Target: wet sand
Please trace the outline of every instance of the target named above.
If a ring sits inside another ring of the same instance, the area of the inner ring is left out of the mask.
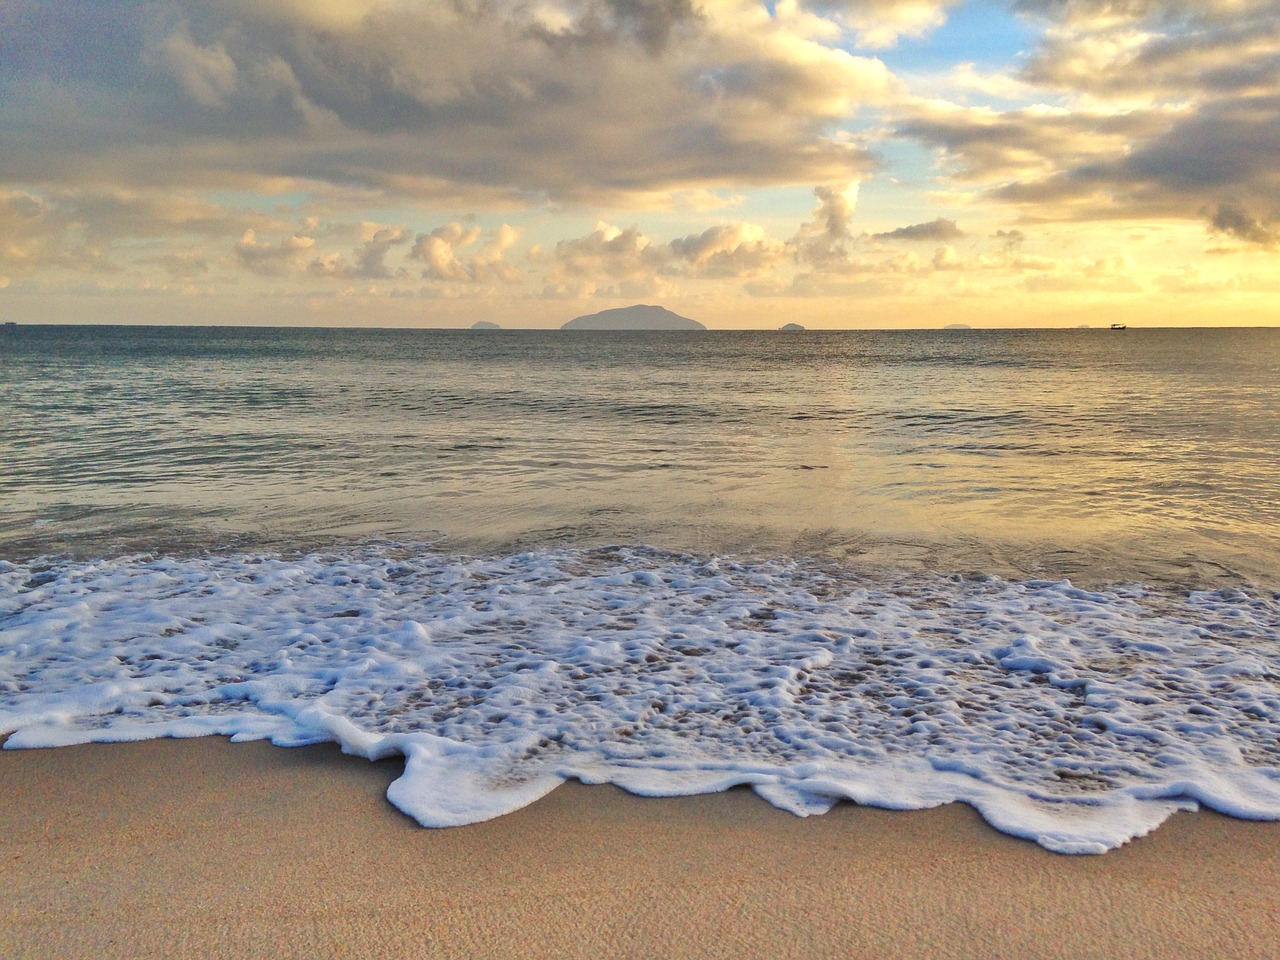
[[[1100,857],[1064,857],[992,831],[966,806],[901,814],[844,804],[822,817],[801,819],[774,809],[744,789],[703,797],[655,800],[633,797],[615,788],[566,785],[530,808],[487,824],[425,831],[390,806],[382,795],[401,765],[343,757],[334,746],[291,749],[207,739],[0,752],[0,958],[393,957],[1020,958],[1273,958],[1280,943],[1280,824],[1238,821],[1208,813],[1178,815],[1154,834]]]

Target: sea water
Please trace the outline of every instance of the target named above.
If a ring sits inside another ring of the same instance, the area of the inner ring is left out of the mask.
[[[796,814],[820,813],[842,798],[902,809],[966,800],[998,828],[1065,852],[1102,852],[1200,804],[1240,817],[1280,818],[1280,330],[986,331],[690,334],[23,327],[0,340],[0,724],[9,748],[212,733],[292,744],[336,741],[353,754],[407,758],[390,800],[428,826],[470,823],[520,808],[571,777],[657,796],[707,792],[742,783]]]

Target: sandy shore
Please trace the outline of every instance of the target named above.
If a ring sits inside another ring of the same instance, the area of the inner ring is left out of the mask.
[[[825,816],[801,821],[744,791],[689,799],[645,800],[609,787],[567,785],[533,807],[491,823],[442,831],[424,830],[398,813],[382,796],[400,765],[345,758],[333,747],[284,749],[209,739],[0,752],[0,856],[4,879],[0,910],[0,957],[700,957],[891,958],[1275,957],[1280,938],[1280,823],[1248,823],[1209,814],[1180,815],[1152,836],[1101,857],[1062,857],[992,831],[964,806],[904,814],[843,805]]]

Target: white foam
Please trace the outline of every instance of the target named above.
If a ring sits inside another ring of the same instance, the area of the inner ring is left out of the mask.
[[[1205,805],[1238,817],[1280,819],[1280,604],[1273,595],[1227,591],[1178,594],[1140,586],[1089,593],[1064,582],[963,581],[925,574],[870,580],[802,564],[675,556],[645,549],[551,550],[487,559],[444,556],[416,548],[382,547],[300,557],[127,558],[0,564],[0,729],[12,747],[215,734],[294,745],[330,741],[361,757],[406,756],[405,773],[387,793],[394,804],[427,826],[475,823],[532,803],[569,777],[657,796],[702,793],[749,783],[767,801],[801,815],[820,814],[841,798],[903,810],[967,801],[997,828],[1063,852],[1102,852],[1151,831],[1176,810]]]

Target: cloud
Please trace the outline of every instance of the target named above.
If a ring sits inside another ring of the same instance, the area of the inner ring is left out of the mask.
[[[1131,0],[1119,3],[1102,0],[1024,0],[1017,8],[1043,16],[1050,25],[1044,41],[1024,66],[1024,79],[1037,84],[1088,92],[1097,96],[1168,93],[1180,98],[1190,91],[1246,93],[1260,86],[1274,92],[1280,82],[1275,70],[1280,51],[1280,23],[1273,0]]]
[[[1257,219],[1232,203],[1222,203],[1211,219],[1211,226],[1214,231],[1234,238],[1248,244],[1271,249],[1280,246],[1280,215],[1273,216],[1266,222]]]
[[[360,276],[371,278],[388,278],[396,274],[386,265],[386,258],[393,247],[407,243],[412,237],[412,232],[406,227],[380,227],[376,225],[368,225],[372,234],[365,240],[356,257],[356,264]]]
[[[903,109],[897,129],[901,135],[940,149],[944,167],[956,181],[978,187],[981,198],[1017,205],[1026,221],[1162,218],[1206,221],[1206,228],[1225,233],[1209,219],[1226,204],[1261,225],[1280,207],[1280,16],[1272,0],[1023,0],[1016,8],[1038,19],[1046,31],[1022,69],[1020,80],[1036,89],[1048,103],[1003,111],[921,100]]]
[[[861,184],[856,181],[848,184],[814,187],[814,194],[818,203],[809,220],[801,225],[791,242],[795,250],[796,259],[801,263],[823,268],[845,263],[850,255],[850,245],[854,238],[851,225]]]
[[[1156,285],[1167,292],[1178,295],[1207,296],[1212,298],[1215,303],[1220,303],[1223,294],[1255,294],[1274,295],[1280,293],[1280,279],[1274,275],[1262,276],[1254,274],[1215,275],[1206,276],[1199,266],[1185,265],[1173,273],[1165,274],[1156,278]]]
[[[523,204],[546,197],[575,202],[648,203],[655,195],[845,179],[873,169],[875,158],[840,126],[853,111],[897,99],[902,89],[880,60],[848,54],[833,24],[782,4],[774,14],[754,0],[694,4],[689,0],[491,0],[485,3],[352,3],[350,13],[334,13],[335,4],[254,4],[239,0],[96,0],[92,5],[9,0],[0,39],[0,180],[47,186],[93,180],[118,187],[238,188],[278,192],[362,189],[430,199]]]
[[[1023,206],[1030,218],[1063,219],[1168,218],[1201,219],[1204,209],[1216,209],[1229,201],[1255,218],[1280,205],[1280,97],[1238,99],[1206,105],[1196,111],[1179,111],[1166,117],[1163,128],[1152,136],[1131,138],[1111,151],[1035,176],[993,185],[987,196]]]
[[[193,43],[186,25],[182,25],[160,42],[157,52],[158,59],[179,82],[191,99],[203,107],[221,108],[226,106],[227,98],[235,92],[237,85],[237,66],[221,42],[203,46]]]
[[[423,261],[426,265],[422,276],[431,279],[449,281],[469,281],[473,278],[457,255],[457,249],[471,245],[478,241],[483,232],[476,226],[465,226],[459,222],[453,222],[417,237],[410,255],[414,259]]]
[[[994,72],[979,70],[973,62],[962,62],[951,69],[941,80],[938,86],[950,91],[971,91],[999,99],[1023,99],[1034,95],[1034,87],[1022,79],[1004,72]]]
[[[403,226],[385,226],[369,222],[359,224],[358,232],[362,242],[352,252],[349,257],[342,253],[331,253],[314,258],[307,265],[307,272],[314,276],[350,280],[382,280],[406,277],[408,272],[404,266],[393,268],[387,264],[387,258],[394,247],[407,244],[413,237],[412,231]]]
[[[480,281],[494,279],[509,283],[518,283],[522,276],[518,268],[506,262],[505,257],[508,250],[512,249],[519,239],[521,231],[510,225],[502,224],[482,246],[480,250],[472,259],[470,269],[471,274]]]
[[[920,241],[929,241],[934,242],[954,240],[966,236],[954,221],[939,217],[935,220],[903,227],[894,230],[873,235],[873,239],[879,240]]]
[[[693,234],[671,241],[670,247],[675,257],[686,264],[690,274],[697,277],[736,278],[756,277],[773,269],[790,255],[787,243],[768,237],[763,228],[749,223],[715,225],[699,234]]]
[[[158,266],[165,270],[172,278],[180,280],[191,280],[207,274],[209,270],[208,261],[204,258],[190,253],[171,253],[139,258],[135,262],[141,264],[149,264]]]
[[[269,241],[258,241],[255,229],[246,229],[235,245],[235,252],[239,263],[250,271],[266,276],[281,276],[301,269],[307,252],[315,245],[315,238],[297,234],[287,237],[274,244]]]
[[[905,109],[897,128],[899,134],[942,150],[947,168],[959,182],[1001,186],[1005,184],[1032,184],[1073,169],[1088,169],[1124,155],[1129,145],[1155,136],[1169,128],[1169,112],[1161,109],[1135,110],[1120,113],[1090,109],[1075,110],[1038,106],[999,111],[986,107],[966,107],[939,101],[920,101]]]
[[[1000,241],[1001,249],[1006,253],[1010,253],[1022,245],[1027,239],[1026,234],[1020,230],[1015,228],[1010,230],[999,229],[992,235],[993,239]]]
[[[1252,263],[1280,246],[1280,14],[1274,0],[1006,0],[984,6],[984,16],[1014,9],[1033,33],[1007,72],[996,69],[977,48],[908,50],[902,82],[871,51],[929,32],[960,6],[955,0],[356,0],[97,0],[93,3],[5,0],[0,12],[0,272],[17,286],[50,289],[99,273],[108,288],[225,284],[286,297],[405,297],[717,295],[738,289],[802,296],[943,296],[962,289],[1125,290],[1210,251]],[[1143,220],[1148,239],[1114,248],[1089,222]],[[892,163],[900,179],[875,179],[876,227],[859,223],[858,187]],[[1101,266],[1116,248],[1150,257],[1143,266]],[[798,188],[813,189],[810,212],[783,210]],[[922,175],[917,144],[931,151],[937,167]],[[540,243],[522,250],[522,223]]]
[[[580,237],[561,240],[555,245],[548,277],[548,292],[559,296],[573,291],[581,297],[612,290],[619,292],[646,292],[659,290],[665,285],[658,275],[671,261],[672,249],[664,244],[656,244],[634,225],[625,229],[599,221],[590,233]]]
[[[424,278],[437,281],[469,283],[481,283],[497,280],[512,284],[521,280],[520,270],[505,260],[506,253],[518,241],[519,231],[505,224],[492,233],[479,249],[465,260],[459,256],[459,251],[479,243],[485,235],[481,228],[455,221],[438,228],[427,234],[418,234],[409,256],[426,264],[421,274]]]
[[[588,4],[575,15],[571,7],[546,5],[536,11],[528,28],[531,33],[548,41],[566,46],[583,44],[615,46],[624,38],[632,40],[652,56],[663,53],[674,30],[694,24],[704,16],[691,0],[606,0],[598,4]]]
[[[948,9],[959,4],[960,0],[804,0],[806,6],[823,13],[833,13],[857,32],[859,45],[871,48],[894,47],[902,36],[918,37],[945,22]]]
[[[0,264],[11,270],[27,272],[50,266],[77,269],[102,269],[107,267],[101,246],[76,235],[75,222],[67,210],[49,202],[42,196],[21,191],[0,192]]]
[[[963,264],[954,247],[947,245],[937,249],[932,260],[932,264],[935,270],[954,270],[963,268]]]
[[[927,269],[914,251],[860,251],[859,246],[864,237],[854,236],[853,223],[858,187],[856,183],[852,185],[814,188],[818,204],[809,220],[802,224],[788,244],[801,268],[788,282],[779,276],[772,284],[758,283],[749,286],[748,291],[761,296],[836,297],[871,298],[908,294]]]
[[[110,190],[76,189],[52,191],[6,190],[0,187],[0,264],[25,273],[49,268],[74,270],[115,271],[122,267],[111,254],[117,243],[197,237],[225,237],[242,231],[244,222],[215,204],[178,195],[148,194]]]
[[[663,243],[643,233],[635,226],[625,228],[599,221],[588,235],[558,241],[550,257],[547,292],[552,295],[634,295],[674,291],[674,279],[706,280],[745,279],[766,275],[793,257],[792,244],[769,236],[761,226],[743,222],[721,224]],[[536,259],[544,259],[540,249]]]
[[[1020,258],[1014,263],[1031,272],[1022,283],[1023,289],[1032,293],[1092,292],[1097,293],[1139,293],[1144,289],[1133,276],[1135,264],[1131,257],[1121,252],[1101,256],[1052,261],[1045,258]]]
[[[1008,261],[1009,269],[1019,272],[1031,271],[1036,272],[1045,272],[1057,270],[1060,266],[1059,260],[1053,258],[1039,255],[1018,255]]]

